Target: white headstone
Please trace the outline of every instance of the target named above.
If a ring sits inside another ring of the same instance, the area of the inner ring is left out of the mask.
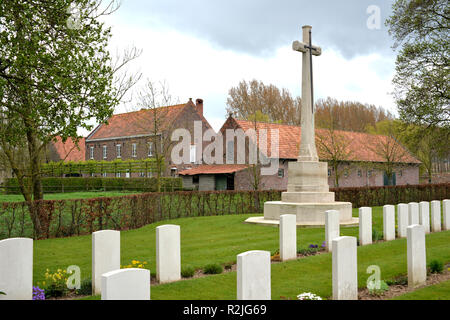
[[[358,289],[357,266],[357,239],[354,237],[337,237],[332,242],[332,278],[333,300],[358,300]]]
[[[396,236],[395,231],[395,206],[391,205],[385,205],[383,208],[383,228],[384,240],[387,241],[395,240]]]
[[[101,300],[150,300],[150,270],[129,268],[130,269],[115,270],[102,275],[102,279]]]
[[[282,261],[292,260],[297,258],[297,236],[296,219],[296,215],[281,215],[280,218],[279,243],[280,241],[280,257]]]
[[[326,250],[328,251],[332,251],[332,240],[340,236],[340,222],[339,211],[335,210],[330,210],[325,212],[325,240]]]
[[[26,238],[11,238],[0,241],[0,291],[6,293],[6,295],[0,295],[0,300],[32,300],[33,269],[33,240]]]
[[[102,274],[120,269],[120,231],[108,230],[103,230],[92,233],[92,291],[95,296],[101,293],[102,277],[101,279]]]
[[[408,217],[409,225],[412,225],[419,224],[419,204],[416,202],[412,202],[408,204]]]
[[[422,285],[426,283],[427,276],[426,255],[425,232],[424,227],[419,225],[412,225],[407,228],[407,250],[408,272],[408,285],[411,287],[416,287]]]
[[[431,204],[431,226],[432,232],[440,232],[441,230],[441,202],[439,201],[432,201]]]
[[[271,300],[271,269],[270,252],[266,251],[248,251],[237,256],[237,300]]]
[[[359,208],[359,240],[360,246],[362,246],[372,244],[372,208],[368,207],[361,207],[363,208]]]
[[[398,224],[398,237],[400,238],[404,238],[407,236],[406,232],[409,221],[408,212],[408,205],[406,204],[398,204],[397,209],[398,218],[397,216]]]
[[[448,231],[446,230],[450,230],[450,200],[446,200],[443,200],[443,230]]]
[[[426,202],[424,201],[419,203],[419,224],[423,226],[426,234],[430,233],[430,206],[429,202]]]
[[[156,228],[156,271],[157,281],[160,283],[166,283],[181,280],[181,260],[180,237],[180,226],[176,225],[164,225]]]

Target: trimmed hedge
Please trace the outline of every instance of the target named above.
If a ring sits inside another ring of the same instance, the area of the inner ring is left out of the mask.
[[[0,203],[0,239],[15,237],[27,237],[38,239],[73,236],[87,234],[104,229],[122,230],[135,229],[159,221],[188,217],[257,213],[263,212],[264,203],[268,201],[280,201],[282,191],[215,191],[213,192],[190,192],[148,193],[118,197],[72,200],[52,200],[38,201],[28,204],[24,202]],[[347,201],[352,202],[354,208],[365,206],[373,207],[382,205],[424,201],[450,199],[450,183],[445,184],[390,187],[360,188],[345,188],[331,190],[336,193],[336,201]]]
[[[60,193],[69,192],[92,191],[137,191],[152,192],[156,191],[157,178],[114,178],[92,177],[87,178],[81,177],[75,178],[42,178],[42,184],[44,193]],[[163,177],[161,180],[161,190],[166,191],[179,191],[183,189],[181,178]],[[20,194],[17,178],[11,178],[5,180],[4,186],[6,194]]]

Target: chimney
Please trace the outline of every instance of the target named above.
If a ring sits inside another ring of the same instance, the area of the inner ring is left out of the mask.
[[[201,114],[203,117],[203,100],[201,99],[196,99],[196,107],[200,115]]]

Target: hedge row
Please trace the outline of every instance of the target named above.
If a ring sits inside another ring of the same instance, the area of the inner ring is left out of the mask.
[[[281,191],[220,191],[216,192],[191,192],[147,193],[120,197],[73,200],[39,201],[29,204],[24,202],[18,203],[0,203],[0,239],[15,237],[30,237],[37,239],[72,236],[86,234],[105,229],[125,230],[139,228],[145,225],[164,220],[188,217],[257,213],[263,212],[264,202],[269,201],[279,201],[281,197]],[[334,189],[337,201],[351,201],[354,208],[365,206],[378,206],[390,204],[449,199],[450,195],[450,183],[445,184],[394,187],[360,188],[350,188]]]
[[[81,178],[42,178],[42,184],[44,193],[60,193],[69,192],[92,191],[137,191],[152,192],[156,191],[157,178],[111,178],[95,177]],[[183,189],[181,178],[163,177],[161,180],[161,190],[166,191],[179,191]],[[4,187],[7,194],[20,194],[17,178],[5,179]]]
[[[93,160],[76,162],[67,161],[53,162],[46,163],[41,165],[41,172],[43,176],[62,177],[65,175],[70,175],[79,174],[80,176],[85,175],[109,173],[143,173],[147,174],[151,172],[157,172],[155,158],[148,158],[150,159],[136,160],[124,160],[118,159],[111,161],[97,161]]]

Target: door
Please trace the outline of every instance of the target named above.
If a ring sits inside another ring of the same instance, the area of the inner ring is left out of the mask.
[[[223,191],[227,190],[227,177],[224,175],[216,175],[215,178],[215,190],[218,191]]]
[[[389,180],[387,175],[385,171],[383,177],[384,182],[384,186],[396,186],[396,173],[393,173],[391,179]]]

